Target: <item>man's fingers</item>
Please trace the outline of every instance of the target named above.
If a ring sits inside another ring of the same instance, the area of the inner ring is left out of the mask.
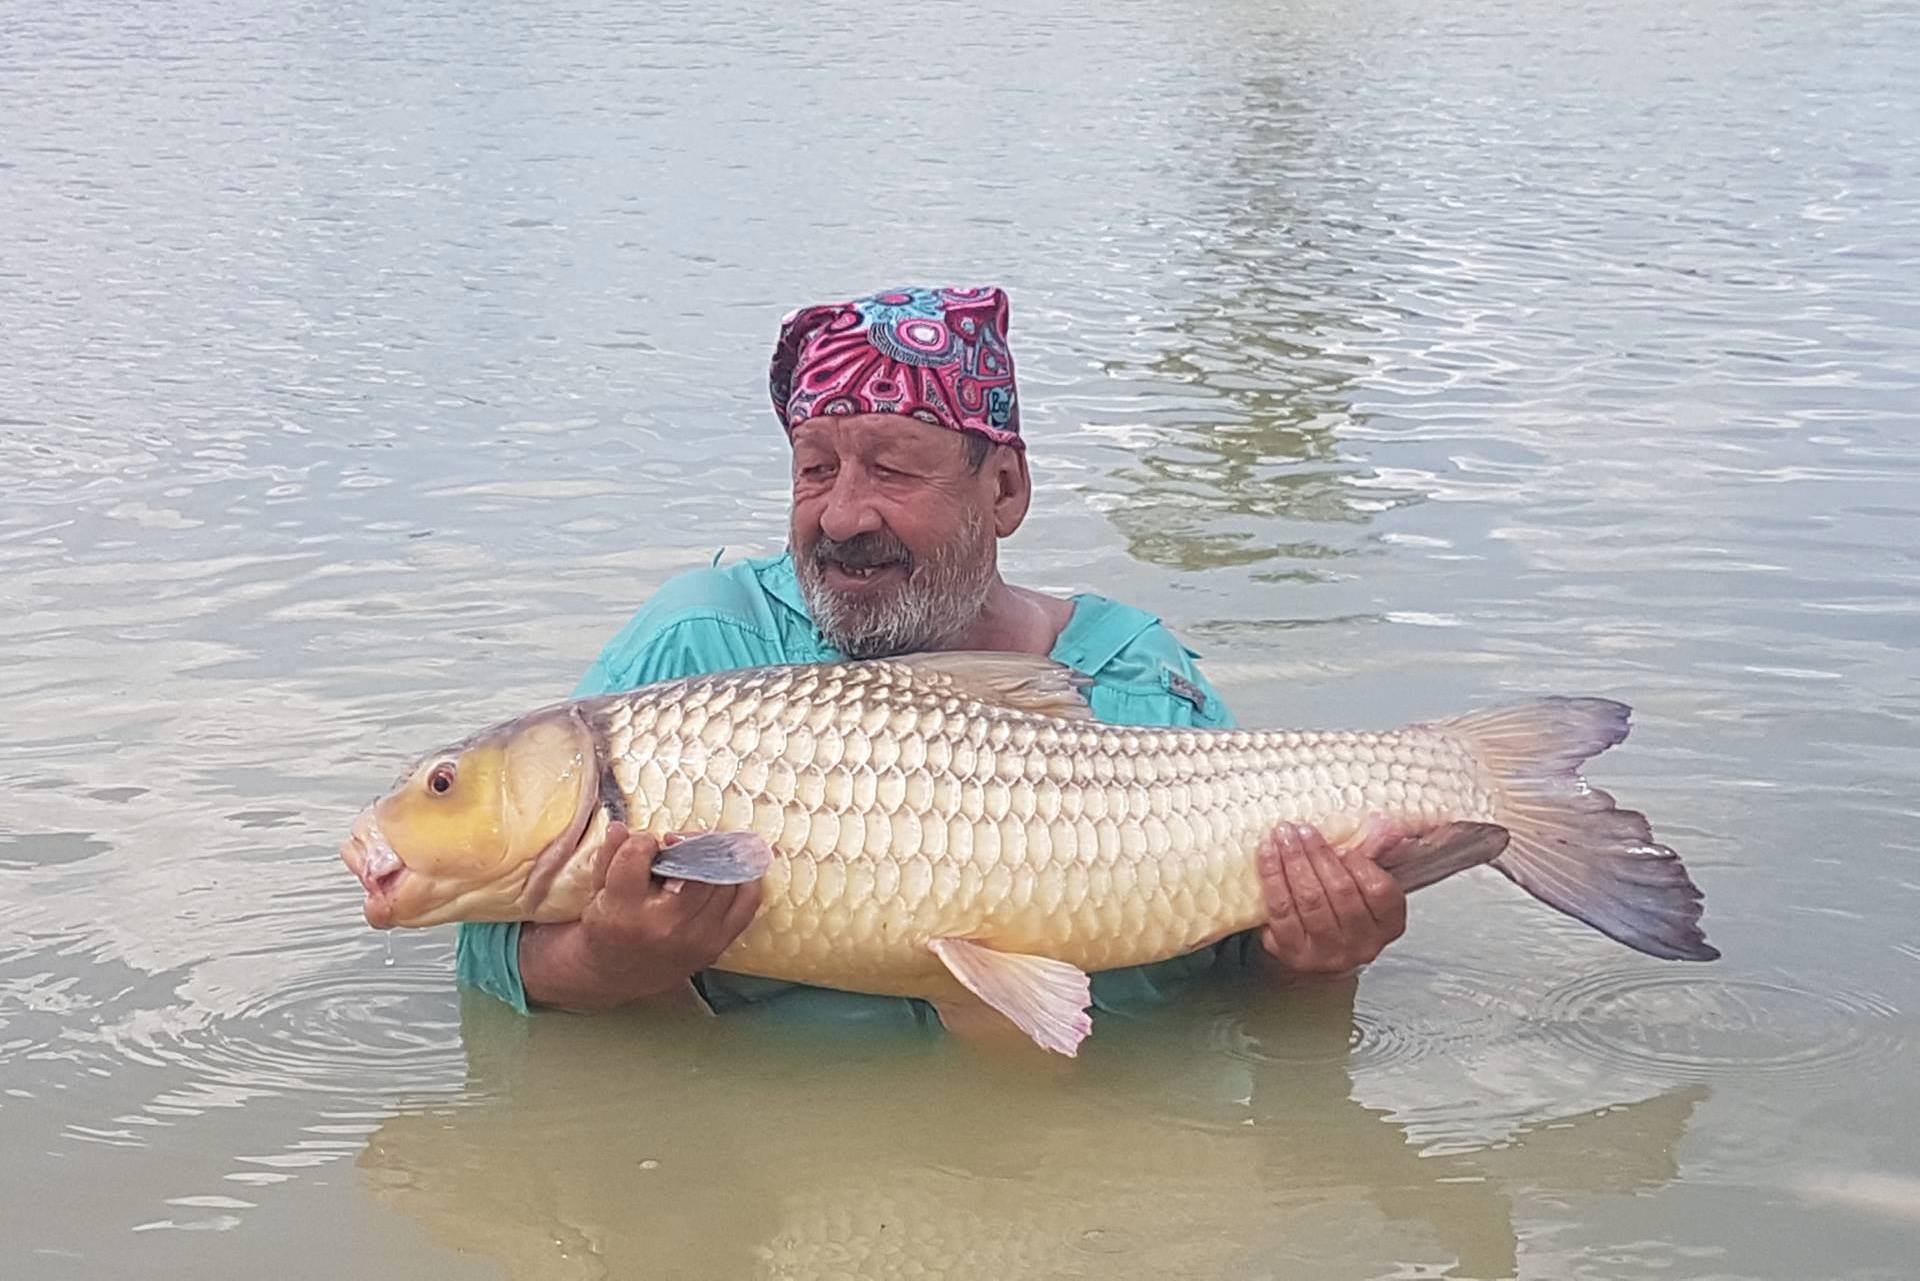
[[[1259,935],[1263,949],[1289,971],[1304,967],[1311,951],[1311,944],[1300,920],[1287,876],[1281,825],[1264,834],[1257,848],[1256,860],[1269,920]]]
[[[700,922],[701,936],[714,957],[724,951],[750,924],[761,901],[761,886],[759,882],[747,882],[726,887],[726,893],[718,897],[718,910],[703,914]]]
[[[705,966],[720,955],[749,924],[760,901],[760,886],[757,881],[740,884],[719,886],[688,883],[684,896],[699,895],[687,912],[678,901],[673,906],[672,932],[684,954],[695,959],[695,964]]]
[[[1395,938],[1404,932],[1407,919],[1407,896],[1393,877],[1370,858],[1357,852],[1348,856],[1346,863],[1369,915]]]
[[[1297,920],[1289,917],[1285,922],[1273,922],[1261,931],[1261,942],[1264,950],[1289,971],[1302,971],[1308,968],[1315,949]]]
[[[1300,830],[1291,824],[1280,823],[1264,836],[1257,850],[1257,863],[1271,925],[1299,931],[1318,928],[1325,917],[1325,896],[1308,860]]]
[[[595,857],[592,879],[592,892],[597,895],[604,889],[613,860],[617,852],[628,836],[630,829],[623,823],[616,821],[610,823],[607,832]]]
[[[1278,828],[1267,832],[1261,839],[1256,852],[1256,863],[1270,920],[1275,921],[1292,918],[1295,910],[1282,859],[1282,847]]]
[[[1275,933],[1294,927],[1292,901],[1287,891],[1280,859],[1279,845],[1275,832],[1270,829],[1263,834],[1256,846],[1255,862],[1268,921],[1262,932],[1263,944],[1270,953],[1276,948]]]
[[[630,834],[615,851],[599,889],[611,897],[621,901],[638,902],[651,895],[652,887],[652,865],[659,852],[659,842],[652,834],[643,831]]]
[[[1303,830],[1291,824],[1281,824],[1277,830],[1282,870],[1295,912],[1308,936],[1330,937],[1338,933],[1338,923],[1328,899],[1328,893],[1315,869]]]
[[[1370,916],[1394,937],[1404,932],[1406,921],[1406,895],[1392,876],[1379,866],[1378,859],[1407,838],[1406,829],[1383,814],[1375,811],[1368,816],[1351,848],[1346,852],[1343,861]]]
[[[1276,825],[1257,847],[1257,864],[1270,919],[1262,932],[1262,946],[1284,969],[1304,974],[1344,973],[1371,960],[1405,928],[1405,894],[1371,856],[1405,837],[1401,829],[1381,816],[1365,823],[1343,854],[1336,851],[1315,827],[1285,823]]]
[[[1317,877],[1325,895],[1328,909],[1338,929],[1350,934],[1359,931],[1370,931],[1374,926],[1373,918],[1350,869],[1334,852],[1319,832],[1310,830],[1303,839],[1308,861]]]
[[[714,885],[699,883],[688,883],[688,894],[697,889],[703,892],[696,902],[689,904],[689,910],[683,918],[687,929],[703,933],[718,930],[741,889],[741,885]]]
[[[754,881],[741,884],[722,922],[721,933],[726,944],[731,944],[752,922],[763,899],[762,882]]]

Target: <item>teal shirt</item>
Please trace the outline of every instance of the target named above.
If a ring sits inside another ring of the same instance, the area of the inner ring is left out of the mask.
[[[790,554],[684,573],[665,584],[606,646],[573,693],[576,698],[621,691],[660,681],[756,666],[838,661],[843,657],[826,642],[808,616]],[[1086,693],[1095,718],[1111,724],[1229,728],[1234,722],[1219,696],[1195,665],[1196,656],[1148,613],[1096,595],[1073,596],[1074,611],[1050,655],[1092,680]],[[929,1006],[917,1000],[841,992],[778,981],[705,970],[694,981],[716,1013],[755,1006],[810,1017],[927,1024],[933,1020]],[[457,978],[526,1013],[529,1009],[518,965],[519,923],[460,925],[457,950]],[[1114,1011],[1151,1006],[1210,968],[1225,945],[1142,967],[1093,974],[1094,1008]]]

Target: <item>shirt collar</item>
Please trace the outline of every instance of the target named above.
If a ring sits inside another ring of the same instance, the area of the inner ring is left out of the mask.
[[[757,571],[762,586],[770,595],[799,615],[811,629],[812,623],[798,580],[791,549],[765,562]]]

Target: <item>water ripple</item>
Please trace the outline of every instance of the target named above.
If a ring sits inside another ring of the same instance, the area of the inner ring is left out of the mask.
[[[446,1006],[447,988],[444,964],[419,964],[372,968],[364,965],[291,977],[216,1014],[198,1006],[120,1018],[97,1032],[100,1042],[130,1063],[177,1070],[180,1082],[154,1099],[153,1108],[183,1114],[263,1094],[377,1095],[398,1091],[420,1091],[458,1082],[464,1067],[457,1020]]]
[[[1345,1041],[1280,1033],[1261,1035],[1244,1012],[1223,1013],[1206,1033],[1205,1042],[1234,1059],[1269,1067],[1297,1067],[1338,1064],[1355,1073],[1417,1062],[1430,1057],[1453,1055],[1497,1039],[1511,1020],[1491,1011],[1468,1015],[1452,1009],[1446,1022],[1432,1021],[1417,1010],[1401,1009],[1381,1010],[1362,1005],[1355,1008]]]
[[[1680,1079],[1703,1081],[1766,1076],[1785,1078],[1800,1086],[1855,1087],[1899,1059],[1907,1040],[1895,1006],[1868,992],[1812,988],[1781,980],[1634,970],[1602,970],[1557,987],[1544,997],[1540,1017],[1544,1031],[1560,1044],[1616,1067]]]

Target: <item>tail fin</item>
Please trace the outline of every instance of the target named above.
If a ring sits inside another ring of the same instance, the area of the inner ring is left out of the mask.
[[[1504,792],[1504,811],[1496,818],[1510,833],[1509,845],[1491,864],[1535,897],[1632,948],[1663,959],[1714,960],[1721,954],[1707,943],[1699,924],[1704,899],[1673,850],[1655,842],[1646,817],[1637,811],[1617,808],[1611,794],[1588,785],[1577,772],[1585,761],[1628,737],[1630,708],[1606,699],[1550,697],[1452,718],[1431,727],[1463,737],[1497,778]]]

